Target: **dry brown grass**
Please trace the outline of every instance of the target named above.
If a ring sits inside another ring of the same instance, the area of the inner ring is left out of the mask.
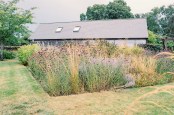
[[[144,73],[155,74],[156,64],[156,60],[151,57],[141,56],[132,56],[130,57],[131,59],[131,67],[129,68],[136,68],[133,70],[136,74],[136,72],[139,73]]]
[[[129,73],[133,76],[136,82],[136,85],[139,86],[149,86],[154,85],[160,83],[158,82],[164,78],[164,76],[156,72],[157,64],[157,60],[149,56],[130,56],[130,63],[128,69]]]
[[[0,78],[0,85],[1,89],[6,89],[7,87],[7,85],[6,85],[8,81],[7,81],[6,77],[5,79],[4,76]]]
[[[168,52],[162,52],[154,56],[154,58],[169,58],[174,59],[174,53]]]
[[[141,96],[132,101],[129,106],[125,109],[124,114],[125,115],[130,115],[130,111],[135,109],[132,109],[136,107],[134,106],[137,106],[142,100],[143,99],[151,96],[152,95],[159,94],[157,93],[163,92],[168,93],[173,96],[174,96],[174,93],[172,93],[168,90],[174,89],[174,86],[169,86],[171,85],[167,86],[159,87],[154,90],[144,94]],[[152,103],[156,106],[160,106],[162,110],[163,109],[166,109],[172,113],[173,115],[174,113],[174,112],[166,107],[165,107],[161,105],[156,104],[158,103],[152,102],[150,103]],[[149,102],[151,101],[147,101]]]
[[[49,107],[53,108],[53,109],[55,112],[55,114],[69,114],[76,115],[93,114],[97,115],[104,114],[113,114],[121,112],[123,110],[125,103],[123,105],[123,99],[120,98],[120,96],[125,99],[132,99],[133,97],[119,93],[117,93],[110,91],[103,91],[99,93],[88,93],[76,95],[67,96],[55,97],[50,98],[48,102]],[[121,104],[120,106],[116,106],[117,104]]]
[[[78,52],[79,48],[76,46],[74,46],[70,47],[70,45],[67,49],[68,55],[69,53],[68,59],[70,71],[71,76],[70,78],[72,90],[72,93],[75,94],[79,93],[80,89],[79,88],[79,81],[80,83],[79,78],[79,72],[80,58],[78,54]]]

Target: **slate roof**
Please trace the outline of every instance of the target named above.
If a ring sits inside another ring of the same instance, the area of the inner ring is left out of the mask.
[[[148,38],[147,22],[146,19],[117,19],[115,20],[107,20],[91,21],[87,21],[69,22],[65,22],[47,23],[43,23],[39,24],[39,25],[35,32],[31,35],[29,39],[39,40],[50,39],[85,39],[104,38],[128,38]],[[80,26],[80,31],[78,32],[73,32],[74,27],[77,27],[75,26]],[[62,31],[56,33],[56,29],[59,27],[63,27]]]

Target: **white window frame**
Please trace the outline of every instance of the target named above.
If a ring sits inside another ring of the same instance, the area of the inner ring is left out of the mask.
[[[79,32],[81,27],[79,26],[75,26],[73,30],[73,32]]]
[[[61,32],[63,28],[64,27],[58,27],[56,30],[57,33]]]

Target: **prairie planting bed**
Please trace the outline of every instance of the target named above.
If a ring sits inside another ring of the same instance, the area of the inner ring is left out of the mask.
[[[158,114],[165,115],[174,115],[174,107],[173,103],[174,99],[174,83],[171,83],[163,85],[151,86],[138,88],[122,89],[106,91],[103,91],[91,93],[86,93],[82,94],[65,96],[53,97],[48,96],[43,90],[38,82],[33,78],[31,74],[26,67],[21,65],[18,61],[14,60],[0,62],[0,115],[13,114],[13,115],[20,114],[62,114],[122,114],[149,114],[154,115]]]
[[[109,90],[113,88],[124,87],[139,87],[150,86],[168,83],[173,82],[174,79],[172,74],[168,74],[171,72],[174,72],[174,60],[167,58],[163,58],[157,57],[150,55],[143,49],[137,46],[133,47],[129,47],[125,46],[120,47],[110,44],[106,42],[100,42],[99,44],[94,46],[86,45],[71,44],[67,44],[63,46],[55,47],[52,46],[39,48],[38,46],[36,51],[31,45],[29,47],[33,53],[29,52],[30,56],[28,58],[25,63],[35,78],[41,85],[46,92],[51,96],[58,96],[75,94],[79,94],[89,92],[97,92],[103,90]],[[19,49],[20,57],[24,57],[20,52],[27,50],[25,45],[24,48]]]

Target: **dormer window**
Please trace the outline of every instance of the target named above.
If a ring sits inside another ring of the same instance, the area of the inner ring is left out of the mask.
[[[81,27],[80,26],[76,26],[75,28],[74,26],[73,32],[79,32],[79,31]]]
[[[57,33],[61,32],[63,28],[64,27],[58,27],[56,30]]]

